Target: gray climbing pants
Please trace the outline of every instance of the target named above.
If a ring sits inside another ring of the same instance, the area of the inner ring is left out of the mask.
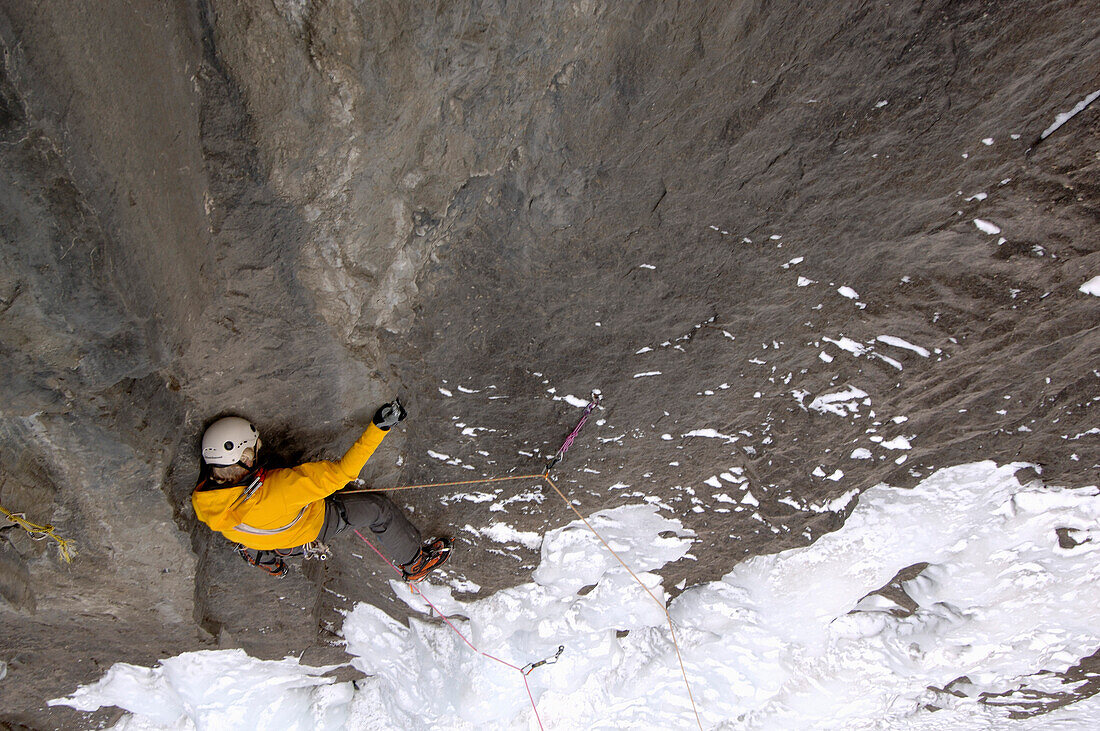
[[[416,557],[422,542],[420,532],[391,500],[381,493],[372,492],[345,494],[337,492],[325,499],[325,519],[317,540],[327,544],[335,537],[352,529],[357,529],[374,543],[398,565],[408,563]]]

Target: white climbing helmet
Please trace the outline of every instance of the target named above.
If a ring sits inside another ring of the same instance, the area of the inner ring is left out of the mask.
[[[222,418],[211,424],[204,433],[202,441],[202,457],[207,464],[217,466],[227,466],[237,464],[246,449],[253,447],[258,452],[260,442],[258,432],[250,422],[243,418],[230,416]]]

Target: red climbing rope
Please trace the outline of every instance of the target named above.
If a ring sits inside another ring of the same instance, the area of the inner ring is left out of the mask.
[[[521,674],[537,721],[540,729],[544,729],[527,678],[530,671],[524,673],[524,669],[478,649],[450,620],[447,616],[428,599],[415,583],[410,583],[409,586],[411,591],[425,601],[460,638],[475,652],[515,670]],[[359,537],[377,554],[400,575],[403,575],[402,571],[374,546],[358,529],[354,529],[355,534]],[[533,663],[526,666],[534,669],[537,665]]]

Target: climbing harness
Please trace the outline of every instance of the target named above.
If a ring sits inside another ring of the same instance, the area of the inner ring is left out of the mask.
[[[575,439],[586,422],[589,416],[599,403],[600,397],[599,393],[593,391],[591,395],[590,401],[586,406],[580,419],[573,431],[568,435],[562,445],[548,463],[545,469],[546,474],[564,459],[565,454],[572,445]]]
[[[59,557],[69,564],[77,554],[73,540],[63,538],[57,535],[55,527],[51,524],[39,525],[27,520],[24,512],[13,513],[0,506],[0,511],[10,522],[26,531],[32,539],[37,541],[50,538],[57,543]]]
[[[237,543],[235,547],[236,551],[247,564],[260,568],[278,579],[286,576],[289,570],[287,565],[282,556],[277,551],[248,549],[245,545]],[[265,554],[272,554],[266,559]]]
[[[302,556],[304,560],[313,560],[326,561],[331,555],[331,549],[319,539],[300,546],[287,549],[274,549],[266,550],[250,549],[242,544],[236,544],[234,550],[249,564],[257,567],[278,578],[282,578],[289,572],[289,568],[284,559],[296,556]],[[264,556],[271,553],[270,557]]]
[[[539,661],[530,663],[521,668],[521,671],[525,676],[530,674],[535,669],[544,665],[556,664],[565,648],[565,645],[560,645],[555,655]]]

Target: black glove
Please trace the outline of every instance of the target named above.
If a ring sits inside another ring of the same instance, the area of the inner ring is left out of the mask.
[[[396,424],[405,419],[408,414],[397,398],[392,403],[388,403],[382,406],[377,410],[372,419],[372,423],[383,431],[387,431]]]

